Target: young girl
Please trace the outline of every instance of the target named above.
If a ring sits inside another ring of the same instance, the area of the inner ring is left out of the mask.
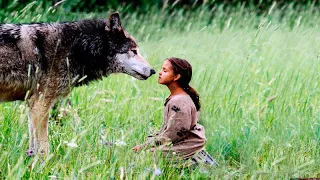
[[[170,91],[170,95],[166,100],[164,106],[164,121],[160,130],[152,135],[149,135],[147,140],[144,144],[135,146],[133,150],[137,152],[144,148],[151,148],[151,150],[159,150],[170,157],[175,154],[180,158],[186,160],[192,165],[196,165],[200,163],[204,163],[213,166],[217,166],[217,164],[204,149],[204,145],[206,141],[204,127],[198,124],[199,119],[198,114],[201,106],[200,103],[199,94],[189,85],[192,75],[192,66],[185,60],[173,57],[164,61],[161,72],[159,74],[158,83],[167,86]]]

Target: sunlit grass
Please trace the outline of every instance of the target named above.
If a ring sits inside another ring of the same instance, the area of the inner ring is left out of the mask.
[[[154,10],[144,16],[133,13],[123,15],[123,25],[139,42],[142,52],[149,62],[158,72],[165,58],[174,56],[188,59],[193,66],[194,73],[191,85],[200,93],[202,105],[201,123],[205,125],[207,140],[206,148],[220,164],[219,168],[213,169],[207,174],[199,170],[181,173],[176,169],[169,167],[162,158],[149,152],[133,153],[131,149],[134,145],[143,142],[147,134],[161,127],[164,100],[169,92],[165,87],[157,84],[157,75],[145,81],[140,81],[126,75],[118,74],[76,89],[70,95],[72,106],[62,105],[66,113],[62,115],[60,122],[50,121],[50,154],[45,164],[36,158],[27,158],[24,153],[28,145],[27,108],[24,102],[5,103],[0,105],[0,145],[1,149],[0,162],[0,177],[10,179],[29,178],[33,179],[50,178],[106,179],[113,178],[118,179],[122,176],[121,169],[125,170],[127,179],[146,179],[158,177],[153,173],[158,167],[161,171],[159,178],[166,179],[189,178],[194,179],[213,177],[217,178],[266,179],[304,177],[320,177],[320,158],[319,61],[320,37],[318,12],[307,11],[298,13],[288,10],[286,15],[280,20],[280,10],[275,8],[268,14],[258,16],[241,9],[228,13],[218,8],[214,17],[210,19],[211,9],[202,8],[199,12],[177,11],[170,13],[166,11],[161,12]],[[19,12],[3,12],[10,15],[2,19],[7,23],[17,23],[35,21],[63,21],[97,17],[106,18],[109,13],[63,13],[62,9],[40,9],[31,11],[32,7],[37,9],[38,4],[34,3]],[[105,142],[118,142],[118,145],[106,146]]]

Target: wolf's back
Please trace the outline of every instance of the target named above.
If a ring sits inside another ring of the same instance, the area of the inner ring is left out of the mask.
[[[39,30],[36,28],[42,25],[31,25],[9,24],[2,24],[0,27],[0,93],[3,93],[0,96],[0,101],[18,100],[23,99],[28,89],[32,88],[35,85],[33,81],[35,76],[36,69],[41,67],[41,50],[37,46],[39,35]]]

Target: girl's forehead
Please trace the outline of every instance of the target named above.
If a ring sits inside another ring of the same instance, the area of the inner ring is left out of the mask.
[[[171,62],[169,60],[165,60],[163,63],[163,67],[170,68],[172,67]]]

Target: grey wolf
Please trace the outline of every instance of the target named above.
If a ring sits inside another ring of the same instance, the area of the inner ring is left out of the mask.
[[[71,22],[53,23],[9,24],[4,24],[0,25],[0,102],[20,100],[26,100],[30,108],[28,119],[29,129],[29,149],[25,152],[30,156],[37,154],[48,154],[48,113],[52,105],[58,98],[67,96],[74,87],[87,84],[92,81],[97,80],[112,73],[125,73],[138,79],[144,80],[156,73],[141,55],[136,41],[121,25],[119,12],[111,14],[107,19],[94,19]]]

